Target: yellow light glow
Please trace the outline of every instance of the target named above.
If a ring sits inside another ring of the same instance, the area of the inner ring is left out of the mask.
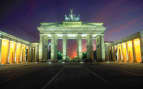
[[[14,61],[15,56],[16,46],[16,42],[12,41],[10,41],[10,48],[9,52],[10,50],[9,54],[10,52],[9,57],[9,63],[11,64],[15,63],[15,59]]]
[[[116,54],[117,52],[117,46],[115,44],[114,49],[115,55],[114,56],[114,60],[117,60]]]
[[[141,52],[140,43],[140,39],[138,38],[136,39],[134,39],[134,43],[135,55],[136,59],[135,59],[137,63],[140,63],[142,59],[141,58]]]
[[[127,43],[128,53],[129,63],[132,63],[133,61],[133,52],[132,41],[128,41]]]
[[[30,50],[28,49],[31,49],[27,46],[26,45],[27,53],[27,62],[30,62],[31,58],[29,54],[30,54]]]
[[[114,49],[117,50],[117,46],[115,44]]]
[[[118,62],[121,62],[121,44],[118,44],[117,47],[117,52],[118,54],[117,53]]]
[[[8,56],[9,44],[9,40],[5,39],[2,39],[2,51],[0,52],[2,52],[1,56],[2,54],[1,63],[2,64],[7,64],[8,62]]]
[[[21,53],[22,46],[21,43],[17,43],[16,46],[17,44],[16,51],[16,63],[19,64],[20,63]]]
[[[126,43],[122,43],[122,50],[123,58],[123,62],[126,63],[127,61],[127,52]]]
[[[22,63],[26,63],[26,47],[23,43],[22,46]]]

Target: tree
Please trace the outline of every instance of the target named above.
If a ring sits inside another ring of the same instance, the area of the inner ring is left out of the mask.
[[[57,58],[58,62],[60,60],[62,60],[62,54],[59,50],[57,53]]]
[[[87,59],[87,52],[83,52],[82,54],[82,58],[84,62],[85,62],[89,61]]]
[[[94,55],[94,60],[97,60],[97,53],[95,49],[93,53]]]

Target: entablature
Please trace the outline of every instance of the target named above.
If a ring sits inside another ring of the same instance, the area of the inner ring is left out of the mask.
[[[1,31],[0,32],[0,39],[7,39],[11,41],[13,41],[24,44],[28,45],[32,44],[28,41],[26,41],[17,37],[14,36]]]
[[[76,38],[80,35],[82,39],[86,39],[88,35],[91,35],[92,37],[92,39],[94,39],[98,36],[101,35],[105,35],[103,34],[39,34],[43,37],[47,37],[45,38],[52,39],[54,35],[55,36],[57,36],[55,37],[59,39],[63,39],[64,35],[65,37],[66,35],[67,39],[78,39]]]
[[[38,27],[38,29],[40,32],[41,33],[104,33],[104,32],[106,28],[104,27],[100,27],[102,26],[98,27],[49,27],[51,28],[47,27]]]

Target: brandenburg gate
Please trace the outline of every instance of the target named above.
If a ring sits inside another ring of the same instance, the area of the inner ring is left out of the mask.
[[[74,14],[73,13],[72,9],[69,14],[70,15],[65,15],[65,19],[63,22],[59,23],[54,23],[48,22],[44,23],[40,23],[40,25],[38,28],[38,29],[40,33],[39,53],[39,61],[47,61],[48,59],[48,55],[51,55],[51,60],[56,60],[57,58],[57,51],[58,39],[62,39],[62,43],[63,61],[66,60],[67,54],[67,40],[70,39],[76,39],[77,43],[77,58],[80,60],[82,60],[82,39],[86,39],[87,53],[87,58],[91,60],[93,60],[93,46],[92,44],[93,40],[96,40],[96,53],[98,61],[104,61],[105,57],[104,37],[104,32],[106,29],[103,25],[103,23],[92,23],[94,22],[88,23],[80,21],[80,17],[79,15],[77,16]],[[51,54],[48,54],[48,40],[51,40]]]

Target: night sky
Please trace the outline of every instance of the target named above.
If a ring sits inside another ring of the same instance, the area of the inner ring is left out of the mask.
[[[0,3],[0,30],[14,35],[29,41],[35,42],[39,40],[39,33],[37,30],[37,26],[39,26],[40,22],[60,22],[64,20],[64,14],[69,12],[69,9],[72,8],[76,14],[80,14],[81,18],[81,21],[86,22],[104,22],[104,26],[108,29],[105,32],[105,41],[111,41],[118,40],[129,35],[139,31],[143,30],[143,0],[1,0]],[[75,44],[74,40],[73,42],[72,40],[71,44]]]

